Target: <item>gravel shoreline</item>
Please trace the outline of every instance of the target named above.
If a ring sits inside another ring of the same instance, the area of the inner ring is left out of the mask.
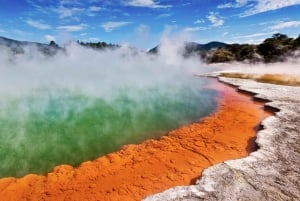
[[[201,178],[197,180],[196,185],[175,187],[158,194],[147,197],[143,201],[153,201],[162,200],[166,201],[185,200],[193,201],[200,200],[222,200],[226,201],[243,200],[259,201],[264,200],[300,200],[300,114],[300,87],[285,86],[255,82],[251,80],[219,77],[219,81],[232,85],[237,86],[239,90],[255,94],[253,98],[268,101],[265,105],[266,108],[277,112],[272,116],[265,119],[261,124],[264,129],[258,132],[256,142],[259,148],[257,151],[252,153],[247,157],[240,159],[226,161],[210,167],[204,170]],[[213,76],[218,76],[218,74],[214,74]]]

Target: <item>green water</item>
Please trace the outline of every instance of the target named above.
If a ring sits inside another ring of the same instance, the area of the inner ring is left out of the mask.
[[[50,90],[44,89],[36,90],[29,94],[16,97],[12,96],[2,97],[0,103],[0,177],[14,176],[19,177],[29,173],[45,174],[55,166],[61,164],[77,165],[84,161],[94,159],[105,154],[119,149],[122,145],[130,143],[137,143],[150,138],[156,138],[179,126],[196,120],[210,113],[214,108],[214,98],[215,92],[207,89],[192,89],[184,87],[173,89],[157,89],[157,88],[137,90],[123,88],[114,93],[114,95],[107,98],[87,95],[83,93],[66,90]]]

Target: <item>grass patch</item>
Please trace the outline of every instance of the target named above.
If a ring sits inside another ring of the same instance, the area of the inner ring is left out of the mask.
[[[232,78],[249,79],[254,80],[258,82],[274,84],[292,86],[300,86],[300,76],[298,75],[279,74],[252,74],[234,73],[221,73],[220,76],[225,77]]]

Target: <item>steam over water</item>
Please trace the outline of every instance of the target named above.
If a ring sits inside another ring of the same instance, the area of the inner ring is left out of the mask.
[[[62,52],[53,57],[46,57],[36,51],[34,47],[28,47],[26,54],[14,55],[2,46],[0,50],[0,177],[11,176],[22,176],[28,173],[36,173],[45,174],[55,166],[61,164],[77,165],[84,161],[94,159],[104,154],[117,150],[124,144],[140,142],[149,138],[156,138],[177,127],[194,121],[210,113],[214,107],[214,91],[202,88],[206,84],[206,80],[194,77],[193,74],[201,71],[201,64],[194,58],[185,59],[177,55],[176,48],[171,48],[157,56],[150,55],[127,48],[122,48],[117,50],[97,51],[71,44]]]

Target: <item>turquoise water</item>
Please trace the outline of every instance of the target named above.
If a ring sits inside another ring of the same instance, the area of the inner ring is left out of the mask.
[[[119,149],[122,145],[130,143],[137,143],[150,138],[156,138],[177,127],[194,121],[209,114],[215,107],[214,97],[217,92],[199,87],[206,84],[203,79],[195,78],[194,89],[189,86],[175,87],[168,86],[139,89],[123,87],[108,97],[94,96],[68,89],[42,88],[33,90],[29,93],[18,96],[2,96],[0,102],[0,177],[14,176],[19,177],[29,173],[45,174],[55,166],[61,164],[69,164],[75,166],[86,160],[91,160],[108,153]]]

